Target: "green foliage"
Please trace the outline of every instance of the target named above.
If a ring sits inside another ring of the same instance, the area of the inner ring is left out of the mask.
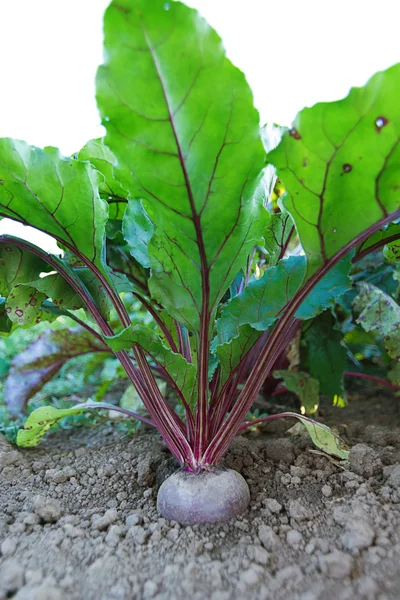
[[[349,456],[349,451],[344,443],[330,428],[309,418],[293,413],[283,413],[281,417],[292,417],[298,419],[305,427],[313,442],[319,449],[323,450],[326,454],[336,456],[343,460],[347,460]]]
[[[195,394],[197,369],[195,365],[190,363],[181,355],[172,351],[164,345],[160,337],[154,332],[148,328],[141,325],[131,326],[113,337],[106,337],[105,339],[110,348],[115,352],[130,349],[136,344],[140,345],[146,352],[150,358],[164,369],[168,376],[170,381],[177,391],[185,398],[189,405],[195,401]]]
[[[219,37],[194,10],[173,1],[166,11],[164,0],[123,0],[111,4],[106,13],[104,27],[107,62],[99,69],[97,79],[97,100],[107,133],[104,140],[118,159],[118,167],[114,170],[132,198],[139,197],[155,231],[148,248],[151,268],[150,288],[153,298],[162,303],[174,317],[194,332],[199,332],[202,309],[214,315],[220,300],[255,245],[261,241],[268,215],[263,206],[261,182],[264,155],[259,132],[258,115],[252,105],[252,95],[243,75],[226,57]]]
[[[281,258],[283,257],[284,250],[287,244],[294,226],[290,215],[283,211],[272,215],[264,236],[264,242],[263,246],[269,256],[269,266],[276,266]]]
[[[319,381],[320,393],[327,395],[332,401],[336,397],[345,398],[343,373],[346,369],[347,359],[347,350],[343,343],[343,333],[335,328],[335,318],[327,311],[315,319],[306,328],[302,338],[303,342],[302,353],[303,363],[310,375]]]
[[[387,260],[396,260],[398,224],[388,225],[399,217],[400,155],[400,65],[377,74],[362,88],[353,89],[346,99],[301,110],[292,128],[260,128],[250,89],[242,73],[226,58],[220,38],[195,11],[180,3],[161,0],[114,0],[106,11],[104,26],[105,62],[97,73],[97,101],[107,136],[90,142],[73,158],[63,158],[55,148],[38,149],[16,140],[0,139],[0,213],[52,235],[59,242],[61,257],[50,257],[33,245],[0,235],[0,331],[6,336],[17,326],[68,316],[85,322],[86,330],[48,331],[13,361],[6,387],[7,400],[20,408],[70,359],[88,353],[99,353],[83,364],[82,381],[98,378],[97,400],[104,398],[119,377],[117,358],[139,395],[132,400],[130,387],[121,401],[143,404],[170,449],[181,463],[194,471],[218,461],[241,426],[265,378],[277,367],[288,388],[299,393],[304,410],[311,412],[318,403],[319,390],[331,397],[343,397],[343,372],[348,354],[342,340],[358,331],[352,319],[353,283],[368,280],[356,303],[360,322],[368,331],[382,335],[390,356],[398,358],[397,337],[398,307],[391,295],[399,283],[393,278],[394,263],[365,264],[367,252],[384,246]],[[32,412],[18,442],[33,446],[60,418],[83,410],[82,406]],[[304,320],[302,359],[308,366],[309,373],[282,370],[285,349],[298,328]],[[328,429],[298,415],[319,447],[344,459],[346,453]],[[172,386],[182,402],[177,410],[160,393],[158,376]],[[116,357],[105,359],[107,347]],[[0,373],[10,368],[3,361]]]
[[[213,343],[214,348],[239,336],[239,328],[243,325],[248,325],[259,331],[263,331],[272,325],[277,319],[288,303],[295,295],[302,283],[306,272],[306,262],[303,256],[292,256],[285,260],[281,260],[276,267],[267,268],[261,279],[253,281],[246,287],[242,294],[235,296],[223,309],[221,317],[216,323],[217,336]],[[334,303],[339,296],[349,289],[350,281],[348,277],[349,266],[349,259],[345,259],[337,264],[318,284],[297,311],[296,317],[303,319],[309,319],[317,315]]]
[[[359,287],[360,292],[354,303],[356,311],[360,313],[356,321],[367,331],[372,331],[383,338],[385,347],[390,357],[400,362],[400,307],[393,299],[378,288],[370,284],[362,283]]]
[[[50,406],[42,407],[35,410],[31,413],[25,423],[24,428],[18,431],[17,440],[17,445],[21,447],[30,447],[38,445],[48,430],[55,426],[63,419],[67,417],[83,415],[87,410],[99,410],[97,409],[115,410],[115,407],[101,402],[96,403],[90,402],[76,405],[70,408],[60,409]]]
[[[274,378],[282,379],[285,386],[288,390],[294,392],[299,398],[301,405],[301,410],[302,414],[311,414],[315,413],[319,405],[319,400],[320,386],[319,381],[311,377],[306,373],[302,372],[285,370],[278,370],[273,372]]]
[[[97,171],[87,162],[81,162],[61,156],[57,148],[48,147],[43,150],[29,145],[24,142],[3,137],[0,141],[0,213],[25,224],[28,216],[30,225],[48,233],[71,249],[83,255],[90,261],[102,269],[102,253],[107,212],[107,205],[99,198],[98,189],[100,178]]]
[[[285,133],[279,146],[269,154],[269,159],[276,167],[287,188],[287,193],[283,200],[284,207],[294,220],[301,243],[307,258],[307,272],[309,276],[322,266],[342,248],[373,224],[399,208],[398,189],[400,179],[399,158],[400,112],[398,102],[398,94],[400,90],[400,65],[395,65],[386,71],[373,76],[363,88],[353,88],[345,99],[335,102],[317,104],[300,112],[296,118],[292,128]]]

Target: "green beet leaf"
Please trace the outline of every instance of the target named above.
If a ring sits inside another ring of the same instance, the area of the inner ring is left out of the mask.
[[[312,377],[319,381],[320,388],[320,392],[328,396],[333,402],[336,398],[345,398],[343,373],[346,369],[347,359],[347,348],[342,344],[343,338],[343,333],[335,328],[335,320],[328,310],[321,315],[314,319],[305,331],[302,337],[304,344],[301,351],[302,363]]]
[[[46,295],[40,292],[36,289],[28,285],[18,284],[11,291],[7,298],[6,307],[6,312],[10,320],[14,323],[21,326],[29,326],[38,323],[42,320],[41,309],[40,309],[42,302],[46,299]]]
[[[273,372],[273,376],[278,379],[282,379],[285,386],[288,390],[295,393],[299,398],[301,405],[302,412],[309,414],[315,413],[319,405],[319,394],[320,390],[319,381],[313,378],[308,374],[304,372],[298,372],[286,370],[277,370]]]
[[[6,297],[15,285],[28,282],[37,278],[40,273],[48,271],[49,267],[45,262],[36,256],[29,252],[18,248],[11,245],[0,245],[0,295]]]
[[[53,427],[66,417],[83,415],[86,411],[95,410],[110,410],[129,413],[129,412],[112,405],[100,402],[94,402],[88,401],[88,402],[76,405],[70,408],[64,409],[58,409],[52,406],[42,407],[35,410],[30,414],[24,425],[24,429],[19,430],[17,436],[17,445],[21,447],[32,447],[36,446],[40,443],[47,431]]]
[[[145,211],[140,200],[130,200],[125,211],[122,227],[122,231],[130,253],[144,268],[150,268],[150,260],[148,246],[154,232],[154,226]]]
[[[388,262],[395,263],[399,261],[400,259],[400,241],[398,240],[396,241],[390,242],[390,243],[384,246],[383,252],[384,256]]]
[[[8,317],[6,310],[6,299],[1,297],[0,298],[0,336],[8,335],[10,332],[12,328],[12,324],[9,318]]]
[[[88,163],[63,157],[56,148],[48,147],[42,150],[18,140],[7,138],[0,138],[0,215],[31,225],[49,234],[73,251],[82,255],[97,266],[103,268],[102,258],[106,219],[108,210],[107,205],[99,196],[98,186],[102,176]]]
[[[280,315],[287,304],[294,296],[302,284],[306,271],[306,261],[304,256],[293,256],[279,262],[276,267],[268,268],[261,279],[251,282],[240,295],[233,298],[224,308],[216,326],[217,336],[213,343],[213,347],[228,342],[239,335],[239,329],[241,325],[248,324],[255,329],[262,331],[272,325]],[[296,314],[296,318],[307,319],[312,318],[334,303],[337,298],[351,287],[351,283],[348,275],[350,267],[350,256],[337,264],[314,288],[299,308]]]
[[[365,255],[377,249],[395,242],[400,238],[400,223],[391,223],[383,229],[377,231],[365,240],[357,247],[355,256],[359,259]]]
[[[258,114],[253,107],[251,91],[243,75],[225,56],[220,38],[195,11],[177,2],[166,3],[162,0],[119,0],[111,3],[105,15],[105,39],[106,61],[97,74],[97,100],[107,134],[104,140],[119,161],[115,171],[132,198],[142,198],[143,206],[156,231],[148,246],[152,275],[150,281],[151,294],[180,322],[193,331],[199,331],[201,314],[205,320],[215,313],[220,299],[244,264],[253,247],[260,242],[267,223],[268,214],[263,205],[262,171],[264,166],[264,152],[260,137]]]
[[[275,166],[287,189],[287,193],[283,201],[284,207],[294,220],[301,243],[307,257],[307,272],[309,276],[321,267],[334,255],[371,226],[399,209],[400,162],[400,112],[398,98],[400,94],[400,65],[395,65],[386,71],[375,74],[364,87],[352,89],[348,97],[337,102],[320,103],[299,113],[292,128],[286,131],[279,146],[269,154],[269,159]]]
[[[214,339],[212,347],[220,367],[220,387],[224,384],[230,375],[235,369],[261,336],[262,332],[258,331],[247,325],[243,325],[238,328],[238,334],[236,338],[231,339],[228,331],[221,330],[221,336],[218,336]],[[223,342],[223,333],[227,333],[227,341]]]

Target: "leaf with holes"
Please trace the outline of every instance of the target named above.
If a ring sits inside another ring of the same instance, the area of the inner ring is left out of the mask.
[[[375,74],[364,87],[352,89],[347,98],[336,102],[317,104],[300,112],[296,118],[292,128],[286,131],[279,146],[269,154],[269,159],[276,167],[288,190],[282,204],[295,222],[300,240],[307,257],[307,274],[311,275],[339,251],[379,220],[387,218],[400,207],[400,168],[400,112],[398,102],[400,91],[400,65],[396,65],[386,71]]]
[[[12,328],[12,324],[9,318],[8,317],[6,310],[6,299],[1,297],[0,298],[0,336],[8,335],[10,332]]]
[[[40,443],[47,431],[59,423],[62,419],[72,416],[78,416],[88,411],[95,410],[113,410],[134,418],[148,422],[148,420],[129,410],[105,403],[88,401],[88,402],[76,405],[70,408],[64,409],[59,409],[50,406],[38,408],[31,413],[25,423],[24,428],[19,430],[17,436],[17,445],[20,447],[32,447],[36,446]]]
[[[400,360],[400,306],[387,294],[372,284],[362,283],[358,285],[360,292],[354,302],[354,308],[359,314],[357,321],[366,331],[372,331],[383,338],[385,347],[390,357],[398,361]]]
[[[41,304],[46,298],[45,294],[42,293],[28,285],[18,284],[11,291],[7,298],[6,307],[6,312],[11,322],[21,326],[30,326],[40,322],[42,317],[40,308]]]
[[[12,414],[17,414],[24,408],[31,397],[42,388],[45,383],[55,375],[68,360],[74,357],[93,352],[107,352],[107,346],[89,332],[77,326],[71,329],[50,330],[44,333],[21,353],[15,357],[11,365],[11,369],[5,384],[4,395],[7,406]]]
[[[327,454],[335,456],[343,460],[348,460],[349,455],[349,451],[347,446],[340,437],[335,434],[330,428],[307,417],[299,415],[295,413],[282,413],[280,417],[292,417],[298,419],[303,424],[315,445],[316,446]]]
[[[293,232],[294,226],[290,215],[284,212],[279,212],[281,213],[271,215],[271,219],[265,234],[263,246],[269,255],[269,266],[276,266],[279,261],[284,255]]]
[[[400,241],[399,239],[395,241],[393,241],[384,246],[383,251],[384,256],[388,262],[395,263],[399,261],[400,259]]]

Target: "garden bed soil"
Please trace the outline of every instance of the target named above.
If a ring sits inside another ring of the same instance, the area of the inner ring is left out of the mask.
[[[177,467],[155,433],[144,430],[134,438],[124,437],[117,428],[59,430],[36,449],[19,450],[0,439],[0,549],[0,597],[18,600],[127,600],[135,599],[190,600],[292,600],[381,600],[400,599],[400,401],[393,394],[375,390],[366,394],[353,393],[349,408],[324,410],[322,420],[335,427],[353,448],[348,466],[316,453],[306,436],[294,436],[271,424],[263,433],[237,437],[225,460],[225,465],[238,470],[247,479],[252,494],[249,509],[240,517],[224,524],[184,527],[158,517],[156,510],[157,487]]]

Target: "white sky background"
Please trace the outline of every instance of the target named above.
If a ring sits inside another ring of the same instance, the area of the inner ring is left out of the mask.
[[[297,111],[318,101],[331,101],[345,96],[352,85],[363,85],[373,73],[400,61],[400,51],[398,27],[399,15],[395,0],[216,0],[187,0],[188,4],[198,9],[223,38],[228,55],[245,73],[254,93],[255,104],[260,112],[261,123],[274,122],[289,126]],[[89,139],[103,135],[94,97],[94,80],[96,69],[102,60],[102,16],[109,0],[0,0],[0,137],[9,136],[22,139],[37,146],[54,145],[60,147],[65,155],[80,149]],[[4,220],[0,222],[0,233],[8,233],[28,238],[48,250],[58,251],[53,242],[21,225]]]

